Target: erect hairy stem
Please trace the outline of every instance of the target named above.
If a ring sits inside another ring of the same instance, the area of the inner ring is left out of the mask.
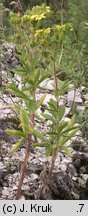
[[[58,91],[58,87],[56,74],[56,65],[54,60],[54,81],[55,85],[54,83],[55,87],[55,93]]]
[[[55,58],[54,59],[54,66],[53,70],[54,78],[54,93],[56,98],[57,106],[57,112],[59,108],[58,90],[58,86],[56,73],[56,69]],[[50,176],[51,175],[54,168],[55,161],[57,156],[58,144],[54,144],[53,147],[52,153],[52,157],[51,164],[49,170],[49,178]],[[56,126],[56,128],[59,124],[59,118],[57,115]]]
[[[54,166],[57,155],[58,146],[56,145],[54,145],[52,154],[52,158],[49,170],[49,178],[50,176],[51,175],[54,168]]]
[[[28,136],[25,142],[26,146],[25,153],[25,158],[22,165],[21,170],[21,172],[19,182],[17,191],[16,195],[15,200],[18,200],[20,197],[21,188],[22,186],[25,174],[28,161],[30,149],[31,143],[31,135],[28,135]]]
[[[21,197],[20,196],[21,189],[25,175],[26,170],[29,157],[31,143],[32,137],[32,135],[28,135],[27,139],[25,141],[26,148],[25,151],[25,158],[22,165],[21,170],[21,172],[19,182],[17,191],[15,199],[17,200]],[[33,112],[31,116],[31,126],[34,127],[34,117],[35,113]],[[33,91],[33,98],[34,102],[36,99],[35,92],[36,92],[34,88]]]
[[[33,112],[31,116],[31,126],[34,127],[35,123],[34,116],[35,118],[35,113]],[[33,88],[33,94],[32,92],[33,99],[36,103],[36,90],[37,89]]]
[[[57,156],[58,148],[58,143],[57,143],[53,145],[52,158],[50,166],[48,169],[48,173],[46,167],[45,170],[42,171],[40,178],[40,188],[36,191],[35,195],[35,199],[41,199],[41,196],[43,191],[46,186],[47,185],[48,185],[52,172],[54,168],[55,161]],[[59,107],[58,102],[58,86],[56,72],[56,68],[55,59],[54,62],[53,72],[54,80],[54,92],[57,102],[57,111]],[[57,125],[59,124],[59,120],[57,117],[56,124]]]

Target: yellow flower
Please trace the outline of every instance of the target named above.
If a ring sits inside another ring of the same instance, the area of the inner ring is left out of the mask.
[[[36,30],[35,35],[35,37],[41,34],[42,32],[43,34],[43,29],[38,29],[40,30]]]
[[[24,15],[23,17],[23,21],[30,21],[30,16],[28,15]]]
[[[51,28],[46,28],[48,29],[45,29],[44,33],[47,34],[51,32]]]
[[[45,18],[45,16],[43,12],[41,15],[37,15],[37,14],[31,16],[30,19],[33,20],[37,20],[35,21],[40,20],[44,18]]]

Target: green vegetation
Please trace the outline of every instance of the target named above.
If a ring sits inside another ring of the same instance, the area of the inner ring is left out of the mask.
[[[22,167],[16,198],[17,199],[19,198],[30,151],[30,146],[45,146],[46,151],[45,152],[47,157],[52,156],[52,158],[48,173],[49,177],[52,173],[57,155],[58,152],[64,150],[71,157],[71,153],[65,144],[69,140],[76,134],[79,128],[75,123],[76,108],[69,122],[65,122],[63,118],[65,113],[65,105],[60,105],[59,103],[61,96],[68,92],[70,83],[74,84],[75,89],[81,85],[87,86],[87,59],[88,61],[87,52],[87,16],[86,11],[84,11],[86,0],[83,4],[81,0],[79,4],[74,0],[73,3],[70,1],[56,1],[32,1],[16,1],[16,4],[19,3],[18,7],[11,7],[11,1],[3,1],[4,7],[8,7],[10,9],[7,15],[9,19],[8,24],[7,24],[2,15],[2,21],[3,25],[1,31],[3,32],[5,40],[16,43],[19,53],[17,56],[22,66],[13,70],[13,74],[17,74],[21,77],[23,86],[21,90],[16,87],[15,81],[11,84],[7,84],[6,87],[9,91],[22,100],[23,107],[17,104],[12,108],[16,109],[20,123],[20,130],[6,130],[9,134],[18,136],[19,140],[11,150],[16,151],[25,141],[25,158]],[[37,111],[43,103],[49,91],[41,87],[41,83],[47,78],[51,78],[54,82],[52,92],[54,99],[51,99],[45,106],[45,112],[37,113]],[[39,132],[36,126],[36,120],[38,120],[41,126],[46,119],[48,120],[47,131],[45,132]],[[37,98],[37,91],[39,90],[43,93],[39,101]],[[44,185],[41,186],[40,194],[44,188]],[[6,26],[9,29],[7,34],[5,31]],[[40,5],[40,2],[46,3]],[[2,11],[4,11],[3,7],[1,6]],[[39,4],[36,7],[35,4]]]

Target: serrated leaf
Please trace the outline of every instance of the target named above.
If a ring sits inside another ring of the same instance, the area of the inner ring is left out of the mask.
[[[25,109],[21,108],[20,113],[20,119],[22,128],[26,136],[29,132],[29,117],[27,111]]]
[[[72,127],[63,131],[61,134],[62,136],[66,136],[66,134],[70,134],[68,132],[72,131],[77,128],[79,127],[75,126],[73,127]]]
[[[43,113],[40,114],[46,119],[52,121],[53,120],[51,115]]]
[[[60,81],[59,79],[58,83],[59,89],[59,93],[58,91],[59,96],[60,96],[66,93],[69,89],[69,82],[65,81]]]
[[[60,136],[61,131],[63,131],[63,130],[67,125],[69,123],[65,122],[61,122],[57,129]]]
[[[22,92],[24,91],[19,90],[15,85],[11,84],[6,84],[6,88],[8,88],[8,90],[16,95],[17,97],[28,100],[29,98]]]
[[[7,134],[8,132],[8,134],[20,137],[24,137],[25,139],[25,134],[21,131],[17,130],[13,130],[7,129],[5,130]]]
[[[42,83],[47,77],[48,79],[49,74],[47,73],[43,75],[42,76],[39,80],[38,83],[38,85]],[[41,87],[40,86],[40,88],[41,88]]]
[[[25,101],[25,104],[29,112],[35,112],[37,108],[36,109],[36,104],[34,100],[28,100],[30,101]]]
[[[52,152],[52,146],[49,142],[48,145],[47,145],[45,153],[48,158],[51,154]]]
[[[63,149],[68,156],[71,157],[72,157],[72,154],[70,150],[65,146],[63,146]]]
[[[48,131],[50,132],[45,132],[49,135],[56,135],[57,137],[58,133],[55,131]]]
[[[18,104],[13,104],[10,106],[20,112],[21,106]]]
[[[37,101],[36,106],[37,109],[40,107],[44,100],[46,96],[46,94],[44,95]]]
[[[50,100],[48,103],[49,107],[52,111],[54,111],[52,110],[57,111],[57,102],[55,100],[51,99]]]
[[[14,152],[18,150],[18,148],[20,148],[23,143],[24,139],[20,139],[11,149],[11,152]]]
[[[39,78],[40,74],[40,69],[36,70],[33,74],[33,79],[34,85],[38,83]]]
[[[32,86],[34,86],[34,82],[31,78],[27,77],[26,76],[25,81],[31,85]]]
[[[35,147],[46,147],[47,145],[47,143],[32,143],[32,146]]]
[[[61,121],[64,116],[65,112],[65,106],[64,105],[60,105],[59,108],[58,113],[59,121]]]
[[[67,128],[68,129],[70,129],[74,124],[75,117],[73,115],[72,117],[68,123]]]
[[[29,127],[29,132],[36,137],[43,141],[46,141],[45,136],[44,138],[43,134],[36,130],[31,127]]]
[[[71,131],[69,135],[68,133],[66,137],[62,136],[60,137],[59,142],[60,146],[62,146],[75,135],[79,129],[80,128],[75,128],[77,129],[73,129],[72,132]]]
[[[39,116],[41,115],[36,114],[35,113],[35,118],[39,120],[40,122],[44,122],[46,120],[43,118]]]

